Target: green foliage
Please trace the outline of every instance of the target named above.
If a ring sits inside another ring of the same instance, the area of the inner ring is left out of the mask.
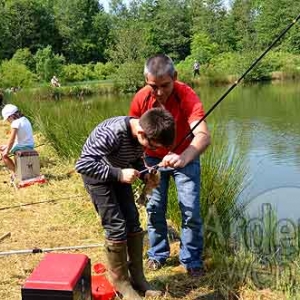
[[[54,8],[57,23],[60,35],[63,41],[62,52],[69,62],[82,64],[99,60],[104,60],[104,50],[109,40],[110,21],[102,7],[97,0],[92,0],[88,1],[84,0],[69,0],[67,1],[56,1]]]
[[[194,58],[193,60],[192,56],[188,56],[185,60],[180,62],[177,64],[176,65],[176,69],[178,73],[178,80],[184,82],[188,84],[192,84],[193,76],[193,70]],[[200,66],[200,72],[202,72],[202,70],[203,66]]]
[[[85,96],[92,95],[92,94],[101,95],[112,94],[116,92],[112,84],[113,83],[105,83],[107,82],[96,84],[98,83],[85,82],[85,84],[75,85],[71,85],[63,86],[59,88],[55,88],[47,84],[44,86],[35,89],[31,92],[34,99],[41,100],[45,100],[50,99],[59,100],[65,97],[71,97],[78,98],[81,100],[83,100]]]
[[[9,60],[11,61],[3,61],[0,68],[0,86],[5,87],[3,88],[14,87],[31,87],[34,83],[36,81],[36,77],[24,64],[18,63],[18,62],[14,60]]]
[[[97,63],[94,68],[95,77],[98,79],[103,80],[109,78],[112,74],[116,72],[116,68],[112,62],[108,62],[105,64],[101,63]]]
[[[32,54],[28,48],[24,48],[22,49],[18,49],[13,56],[13,58],[12,59],[21,64],[23,64],[27,67],[28,67],[30,71],[34,72],[35,70],[35,63],[34,58]]]
[[[113,79],[115,86],[118,90],[125,92],[134,92],[136,91],[144,85],[143,70],[143,62],[133,61],[129,62],[127,62],[119,66],[118,70],[117,71],[115,75],[114,73]]]
[[[37,49],[45,47],[49,44],[54,45],[58,45],[57,36],[57,31],[52,12],[45,2],[46,1],[34,0],[11,0],[9,1],[5,1],[4,8],[4,18],[7,18],[8,24],[9,39],[5,42],[6,46],[9,50],[9,59],[17,49],[28,47],[32,53],[36,53]]]
[[[148,30],[153,44],[153,48],[160,52],[166,53],[176,61],[176,62],[184,59],[190,52],[190,43],[191,23],[189,19],[189,7],[187,1],[175,0],[162,0],[158,1],[147,1],[153,4],[148,7],[145,23],[149,26]]]
[[[203,33],[197,33],[193,35],[191,45],[191,57],[198,61],[199,61],[200,64],[204,64],[209,62],[218,52],[218,45],[215,43],[211,42],[209,37],[207,34]]]
[[[44,81],[49,82],[52,77],[54,74],[59,76],[61,72],[62,68],[62,66],[65,61],[64,57],[62,55],[54,54],[51,46],[47,46],[46,48],[38,50],[34,57],[36,64],[36,70],[37,74],[42,81]]]
[[[272,66],[267,59],[265,59],[260,61],[250,73],[249,72],[245,78],[245,81],[258,81],[269,80],[271,77],[271,72],[273,71],[273,67]],[[240,65],[241,70],[240,73],[245,72],[249,67],[256,59],[258,57],[259,53],[245,53],[247,54],[243,56],[245,58],[244,59]]]
[[[127,22],[125,27],[119,28],[117,27],[113,32],[113,38],[114,36],[113,42],[107,52],[110,58],[115,65],[120,65],[126,62],[135,61],[144,58],[147,46],[144,41],[145,40],[143,28],[138,28],[135,22]]]
[[[61,74],[65,81],[70,82],[83,81],[87,80],[91,80],[95,78],[94,70],[92,65],[86,65],[68,64],[70,65],[65,65],[62,70],[62,74]]]
[[[106,12],[98,0],[51,0],[47,1],[37,0],[9,0],[1,1],[0,10],[1,17],[0,30],[0,61],[12,58],[25,65],[38,76],[40,82],[48,82],[54,74],[61,77],[62,64],[67,62],[66,79],[72,82],[79,80],[104,79],[110,76],[115,71],[113,67],[134,61],[145,61],[148,57],[158,53],[165,53],[172,57],[180,69],[181,78],[190,82],[198,83],[203,80],[210,82],[230,82],[245,70],[246,65],[265,49],[282,30],[287,27],[295,16],[295,12],[300,11],[300,2],[292,0],[234,0],[230,2],[230,9],[224,6],[224,0],[153,0],[131,1],[127,4],[122,0],[110,1],[110,13]],[[296,55],[300,53],[300,35],[297,23],[274,48],[274,50]],[[283,60],[279,63],[274,60],[265,63],[266,57],[262,62],[246,80],[251,81],[270,79],[272,72],[278,72],[278,65],[289,60]],[[280,77],[296,78],[299,74],[297,65],[284,64],[280,66],[280,72],[287,72]],[[202,76],[196,80],[191,79],[189,65],[192,59],[198,60],[202,68]],[[232,63],[231,58],[226,62],[226,53],[231,53],[241,60]],[[85,68],[86,65],[97,66],[96,71],[91,67]],[[221,63],[220,67],[213,62]],[[96,64],[102,62],[105,66]],[[30,55],[34,55],[34,62]],[[230,69],[225,69],[226,64]]]

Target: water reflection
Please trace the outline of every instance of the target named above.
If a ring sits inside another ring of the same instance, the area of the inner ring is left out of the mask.
[[[228,128],[228,138],[237,134],[242,130],[242,139],[239,140],[239,148],[245,156],[248,164],[250,183],[240,197],[243,202],[257,197],[267,191],[289,186],[300,187],[300,119],[299,117],[300,105],[299,97],[300,93],[300,85],[297,83],[287,83],[275,85],[258,85],[247,87],[242,86],[237,88],[228,98],[223,101],[213,114],[209,122],[221,123]],[[226,89],[219,88],[212,90],[202,90],[201,95],[206,107],[209,107]],[[283,209],[281,205],[277,205],[280,211],[280,217],[288,217],[292,212],[300,218],[300,198],[294,198],[294,202]],[[280,194],[280,200],[276,199],[271,199],[273,194],[269,193],[266,201],[284,203],[284,193]]]

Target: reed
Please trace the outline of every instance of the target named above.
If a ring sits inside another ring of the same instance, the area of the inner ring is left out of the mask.
[[[36,130],[40,132],[53,147],[61,157],[69,159],[75,159],[79,157],[82,147],[88,136],[97,124],[113,115],[127,115],[128,105],[121,100],[117,105],[113,105],[108,97],[105,101],[93,101],[88,100],[78,101],[74,100],[52,101],[45,101],[34,98],[32,94],[21,93],[15,95],[12,100],[31,120]],[[28,101],[33,98],[35,101]]]
[[[231,227],[236,218],[242,214],[245,203],[241,203],[238,198],[244,187],[246,176],[246,168],[245,161],[232,140],[231,143],[226,135],[226,128],[218,129],[216,126],[212,131],[212,144],[201,157],[201,212],[204,225],[204,237],[205,251],[210,252],[220,248],[224,252],[228,252],[231,246]],[[181,225],[181,217],[177,202],[176,190],[173,180],[170,185],[168,207],[168,216],[179,232]]]

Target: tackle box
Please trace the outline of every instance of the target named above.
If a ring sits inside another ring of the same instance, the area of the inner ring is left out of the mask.
[[[91,287],[91,267],[90,260],[85,254],[48,253],[30,275],[21,289],[22,300],[92,300]]]

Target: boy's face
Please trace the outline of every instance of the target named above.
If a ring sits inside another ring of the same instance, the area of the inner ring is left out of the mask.
[[[152,150],[156,150],[157,148],[164,147],[161,144],[157,143],[154,141],[148,138],[144,131],[141,129],[140,129],[137,136],[139,143],[145,148]]]

